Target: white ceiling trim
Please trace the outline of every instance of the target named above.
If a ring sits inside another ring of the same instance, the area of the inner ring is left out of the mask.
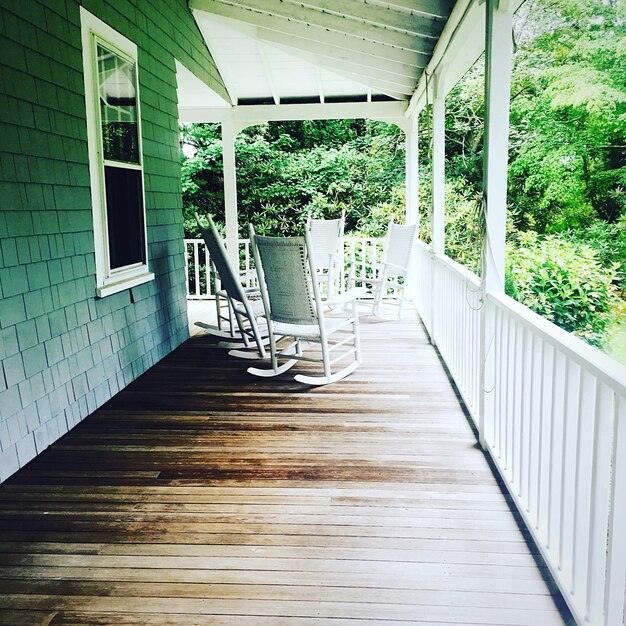
[[[339,17],[362,22],[369,25],[395,30],[399,32],[416,36],[436,39],[443,28],[443,23],[433,17],[399,11],[366,3],[361,0],[287,0],[287,2],[295,2],[304,7],[327,13],[333,14]],[[236,0],[239,4],[250,4],[250,0]],[[349,28],[343,32],[349,32],[353,29]],[[230,2],[234,0],[225,0]]]
[[[323,84],[319,67],[316,66],[315,69],[317,85],[319,94],[320,102],[323,104],[325,101],[325,94],[323,86]]]
[[[448,18],[455,4],[455,0],[368,0],[368,3],[382,6],[392,9],[399,9],[409,13],[423,15],[431,17]]]
[[[273,121],[314,120],[319,119],[352,119],[359,118],[385,120],[400,124],[405,116],[408,101],[397,102],[361,102],[339,103],[309,104],[251,105],[226,108],[204,107],[181,107],[179,115],[181,123],[231,121],[242,127]]]
[[[485,29],[486,13],[484,0],[458,0],[448,20],[430,61],[415,90],[406,112],[408,116],[415,114],[424,107],[427,101],[432,101],[432,85],[435,74],[439,75],[439,87],[445,96],[452,89],[478,59],[485,49]],[[511,0],[512,10],[516,11],[525,0]]]

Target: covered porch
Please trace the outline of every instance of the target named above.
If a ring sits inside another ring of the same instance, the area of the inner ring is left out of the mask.
[[[67,1],[63,20],[37,11],[30,46],[40,47],[47,29],[59,34],[42,56],[53,58],[66,30],[75,36],[66,95],[59,99],[46,71],[35,83],[46,112],[68,102],[76,109],[55,130],[67,140],[63,150],[44,126],[31,156],[24,148],[34,135],[27,108],[16,144],[29,156],[15,172],[10,211],[0,215],[0,227],[22,246],[2,250],[6,281],[2,286],[3,419],[12,424],[1,431],[0,546],[0,624],[196,624],[367,623],[549,625],[575,618],[576,624],[624,624],[626,568],[626,369],[504,295],[511,25],[519,0],[306,0],[170,0],[168,15],[149,3],[87,2]],[[179,122],[222,122],[226,240],[234,261],[241,242],[238,220],[235,136],[245,127],[270,120],[368,118],[396,123],[406,135],[406,222],[418,222],[417,121],[426,106],[432,130],[432,206],[430,243],[419,242],[411,288],[419,318],[394,322],[363,318],[364,363],[348,380],[312,391],[286,379],[260,382],[245,375],[246,363],[230,358],[205,337],[186,340],[184,269],[177,141]],[[103,213],[90,199],[88,154],[97,148],[86,132],[82,77],[79,9],[85,4],[141,45],[136,60],[145,97],[147,225],[139,234],[147,273],[99,292],[93,239]],[[480,278],[445,256],[445,95],[485,50],[484,261]],[[36,160],[60,154],[58,179]],[[28,92],[13,101],[14,113],[36,96]],[[298,91],[305,67],[309,68],[305,94]],[[74,162],[83,164],[81,181],[73,179]],[[31,259],[29,236],[42,238]],[[19,71],[10,86],[30,85]],[[285,51],[300,62],[286,67]],[[79,203],[70,197],[82,183]],[[268,53],[267,41],[283,52]]]
[[[363,317],[364,364],[341,383],[311,390],[284,376],[282,381],[252,379],[245,371],[246,363],[230,358],[207,337],[193,337],[12,477],[0,490],[0,624],[287,624],[306,623],[551,625],[565,623],[564,605],[542,562],[510,500],[497,483],[437,355],[417,318],[390,322]]]

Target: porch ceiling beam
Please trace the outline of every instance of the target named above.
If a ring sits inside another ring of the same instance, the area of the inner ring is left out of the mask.
[[[437,21],[431,16],[427,17],[363,2],[363,0],[298,0],[298,4],[319,11],[335,14],[341,17],[345,16],[353,19],[362,21],[375,26],[394,29],[398,31],[424,37],[437,38],[443,28],[443,23]],[[413,0],[413,5],[418,4]]]
[[[234,3],[238,0],[232,0],[231,4],[218,0],[190,0],[190,8],[236,20],[318,42],[357,51],[374,56],[412,63],[415,59],[415,54],[430,54],[435,44],[435,40],[398,33],[392,30],[363,24],[359,27],[360,23],[343,18],[318,11],[308,10],[289,5],[287,10],[282,10],[284,2],[269,0],[245,0],[246,4],[257,4],[261,9],[255,10]],[[271,13],[270,6],[274,9],[282,13]],[[300,19],[289,16],[299,15]],[[351,24],[357,27],[350,29]]]
[[[414,83],[402,83],[392,80],[388,80],[365,69],[357,69],[353,70],[339,67],[335,64],[328,64],[322,61],[319,65],[348,79],[364,86],[364,90],[369,87],[378,92],[383,93],[397,99],[404,99],[409,100],[414,90]]]
[[[280,104],[280,97],[277,91],[275,83],[273,76],[271,65],[268,60],[266,51],[263,42],[257,39],[257,45],[261,59],[262,63],[271,92],[275,104]]]
[[[342,103],[306,104],[257,105],[248,105],[233,107],[214,108],[208,107],[183,107],[179,109],[180,121],[184,123],[201,122],[222,122],[226,120],[232,120],[239,125],[251,125],[273,121],[282,121],[328,119],[344,119],[363,118],[385,120],[395,123],[396,119],[402,122],[407,106],[407,101],[398,101],[394,102],[364,102]]]
[[[317,66],[315,69],[317,85],[320,99],[320,102],[323,104],[325,101],[325,95],[324,90],[323,83],[320,70]]]
[[[336,61],[383,71],[387,73],[412,79],[416,82],[425,64],[426,57],[422,55],[416,56],[415,64],[411,64],[375,57],[371,55],[352,51],[333,45],[324,44],[314,41],[263,28],[257,28],[257,36],[261,40],[309,53],[328,59],[329,63]]]
[[[368,0],[374,4],[386,6],[391,9],[398,9],[432,17],[448,18],[455,4],[455,0]]]

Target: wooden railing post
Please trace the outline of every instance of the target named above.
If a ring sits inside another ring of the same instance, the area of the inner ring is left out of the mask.
[[[504,291],[506,217],[510,91],[512,60],[512,12],[509,0],[486,0],[485,118],[485,142],[483,167],[485,202],[485,236],[483,253],[481,338],[480,345],[480,383],[479,433],[481,445],[485,446],[485,428],[491,428],[495,409],[493,398],[495,359],[495,309],[489,306],[487,294]]]

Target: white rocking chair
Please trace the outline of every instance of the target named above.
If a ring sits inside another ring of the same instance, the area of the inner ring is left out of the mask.
[[[316,278],[316,269],[311,250],[310,233],[306,232],[305,237],[274,238],[256,235],[250,225],[250,237],[269,333],[271,368],[248,367],[248,372],[256,376],[273,377],[287,371],[299,361],[323,363],[323,376],[297,375],[294,380],[311,385],[323,385],[343,379],[355,370],[361,362],[360,341],[356,298],[359,290],[351,290],[329,301],[325,301],[324,305],[345,305],[344,310],[332,317],[325,317]],[[312,344],[319,345],[321,356],[304,356],[302,352]],[[279,336],[293,338],[293,342],[280,352],[277,346]],[[332,366],[350,356],[353,361],[333,374]],[[343,335],[332,342],[329,338],[339,332]],[[279,366],[279,359],[287,360]]]
[[[225,298],[229,308],[229,317],[225,319],[229,322],[231,331],[223,331],[220,326],[214,327],[202,322],[196,322],[197,326],[205,329],[212,335],[222,339],[232,339],[233,341],[223,341],[218,344],[221,348],[231,349],[229,354],[240,358],[260,359],[266,357],[267,333],[259,326],[257,318],[264,316],[263,304],[260,298],[253,300],[251,296],[259,295],[259,289],[244,289],[240,277],[235,273],[229,258],[223,241],[210,215],[207,215],[209,229],[203,226],[197,214],[195,218],[221,283],[221,288],[216,294],[216,299]],[[221,314],[219,300],[217,306],[218,319]],[[256,351],[244,351],[240,349],[249,349],[256,347]],[[234,318],[238,332],[234,330],[234,324],[231,318]]]
[[[382,259],[378,267],[378,271],[376,277],[352,280],[352,282],[361,282],[367,285],[371,285],[373,289],[373,299],[372,314],[379,316],[383,301],[394,302],[398,304],[398,317],[401,317],[403,308],[406,301],[406,287],[409,283],[412,257],[414,252],[418,231],[417,224],[407,225],[394,224],[392,220],[389,224],[383,248]],[[393,290],[390,298],[389,289]]]
[[[344,247],[343,238],[344,234],[345,210],[340,219],[328,220],[312,219],[310,213],[307,220],[306,231],[310,234],[312,256],[316,272],[318,283],[324,287],[323,292],[325,298],[330,299],[343,290],[342,284]]]

